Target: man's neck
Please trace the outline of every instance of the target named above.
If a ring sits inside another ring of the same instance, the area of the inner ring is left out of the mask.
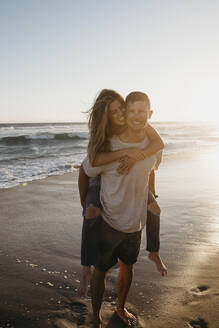
[[[116,135],[120,135],[126,130],[126,126],[124,125],[125,126],[111,127],[110,128],[110,136]]]
[[[120,136],[121,141],[129,143],[138,143],[144,140],[145,136],[146,136],[146,132],[145,128],[143,128],[137,131],[135,130],[129,129],[131,128],[126,128],[126,130],[121,133]]]

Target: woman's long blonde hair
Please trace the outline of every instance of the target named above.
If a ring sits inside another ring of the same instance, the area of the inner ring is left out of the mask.
[[[91,164],[92,164],[98,153],[102,151],[109,151],[109,139],[112,135],[112,128],[109,119],[109,115],[108,111],[109,109],[109,105],[115,100],[117,100],[124,104],[124,100],[122,96],[117,93],[116,91],[108,89],[103,89],[98,95],[94,102],[93,106],[91,108],[88,112],[89,117],[88,124],[90,135],[88,146],[88,156]]]

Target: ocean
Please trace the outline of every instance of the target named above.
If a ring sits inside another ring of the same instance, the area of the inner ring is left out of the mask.
[[[86,123],[43,123],[41,124],[0,124],[0,188],[9,188],[25,182],[44,178],[53,175],[60,175],[72,171],[74,166],[81,163],[86,154],[87,146],[89,135]],[[213,123],[193,122],[155,122],[151,124],[160,134],[165,144],[164,157],[168,156],[197,151],[207,147],[219,146],[219,130],[217,125]]]

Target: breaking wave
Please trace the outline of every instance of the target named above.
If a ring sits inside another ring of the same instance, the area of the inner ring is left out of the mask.
[[[76,140],[84,140],[88,139],[88,133],[84,132],[79,132],[81,133],[58,133],[54,134],[52,133],[48,133],[32,135],[22,135],[14,136],[0,137],[0,142],[6,144],[10,145],[25,144],[38,141],[49,140],[47,141],[54,140],[60,140],[64,141],[69,140],[73,141]]]

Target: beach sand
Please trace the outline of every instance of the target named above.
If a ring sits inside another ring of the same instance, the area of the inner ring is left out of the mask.
[[[80,278],[80,246],[82,219],[77,186],[78,170],[72,173],[27,183],[10,189],[0,189],[0,220],[1,224],[0,237],[1,242],[0,253],[0,327],[29,328],[59,327],[57,328],[90,327],[91,311],[90,299],[80,299],[76,296]],[[161,224],[161,255],[168,268],[168,277],[161,277],[152,262],[147,259],[144,237],[138,262],[135,266],[135,277],[128,297],[127,306],[138,318],[138,327],[157,328],[199,327],[219,328],[219,220],[218,216],[219,204],[219,179],[217,150],[207,151],[165,159],[157,173],[157,189],[159,203],[162,209]],[[114,315],[116,296],[116,283],[118,271],[118,266],[110,271],[107,278],[107,286],[103,306],[104,327],[125,327]]]

